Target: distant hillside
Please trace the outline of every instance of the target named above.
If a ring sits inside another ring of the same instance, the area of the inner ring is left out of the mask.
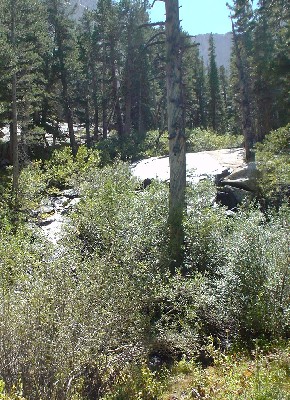
[[[232,40],[232,33],[227,33],[225,34],[214,34],[214,40],[216,48],[216,59],[218,67],[222,65],[227,69],[229,69],[230,63],[230,59]],[[195,42],[200,44],[199,48],[201,56],[204,60],[206,67],[208,63],[208,47],[209,33],[207,34],[203,34],[197,35],[194,39]],[[86,8],[90,10],[94,9],[96,6],[96,0],[70,0],[71,5],[76,5],[76,18],[80,17]]]
[[[77,6],[76,7],[75,13],[76,19],[80,18],[86,8],[87,9],[92,10],[96,8],[96,0],[70,0],[70,4],[73,6]]]
[[[216,59],[217,65],[219,68],[222,64],[228,70],[230,66],[230,61],[232,42],[232,33],[227,33],[225,34],[214,34],[214,41],[216,48]],[[200,55],[203,59],[206,66],[208,65],[208,44],[210,33],[206,34],[202,34],[198,35],[193,39],[195,42],[200,44],[199,47]]]

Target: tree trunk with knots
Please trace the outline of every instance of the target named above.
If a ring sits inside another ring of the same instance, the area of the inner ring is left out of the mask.
[[[182,52],[180,28],[179,13],[179,4],[178,0],[165,0],[166,18],[165,28],[166,36],[166,62],[167,96],[168,129],[169,139],[170,188],[169,201],[169,219],[171,260],[170,267],[172,274],[178,268],[182,267],[184,242],[183,219],[185,204],[186,170],[186,146],[184,120],[184,108],[182,92]]]

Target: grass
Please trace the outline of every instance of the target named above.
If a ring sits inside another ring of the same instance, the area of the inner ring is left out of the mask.
[[[213,365],[205,369],[193,362],[183,360],[176,364],[172,373],[167,391],[161,397],[162,400],[187,400],[194,399],[231,400],[237,399],[250,400],[290,400],[290,346],[266,352],[257,348],[250,354],[246,355],[242,353],[225,354],[219,351],[215,351]]]

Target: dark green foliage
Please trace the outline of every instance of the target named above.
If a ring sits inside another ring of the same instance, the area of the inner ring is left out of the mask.
[[[209,38],[209,50],[208,48],[209,56],[208,77],[207,75],[208,83],[208,124],[213,131],[221,132],[221,123],[222,115],[221,117],[222,103],[219,76],[216,61],[215,45],[214,43],[213,34],[211,34]]]
[[[1,85],[3,85],[0,101],[4,103],[6,113],[3,116],[5,121],[9,121],[10,117],[10,107],[12,74],[16,72],[17,84],[18,122],[21,124],[23,133],[22,140],[22,144],[25,144],[33,133],[31,130],[31,121],[35,112],[39,111],[41,99],[45,88],[45,79],[43,75],[43,58],[46,52],[50,52],[49,39],[47,32],[48,26],[44,12],[46,11],[41,2],[37,2],[17,0],[15,3],[4,0],[1,4],[0,9],[1,33],[1,39],[2,43],[0,53],[1,59],[6,61],[0,65],[1,71]],[[11,21],[13,15],[15,22],[15,40],[13,44],[11,41]]]
[[[214,150],[226,148],[233,148],[242,147],[243,139],[242,135],[218,134],[209,130],[203,130],[198,128],[191,131],[187,131],[187,152],[194,152],[210,150]]]
[[[225,242],[226,260],[222,273],[223,277],[219,287],[224,289],[221,293],[221,303],[223,297],[225,301],[224,308],[242,339],[264,336],[269,339],[281,336],[289,335],[289,288],[289,248],[287,244],[289,240],[289,211],[286,207],[277,215],[273,215],[267,223],[262,213],[254,210],[238,215],[234,224],[232,233]]]
[[[6,225],[1,227],[0,258],[1,312],[0,371],[8,390],[20,380],[24,397],[31,399],[86,399],[109,396],[134,396],[137,390],[146,398],[158,398],[157,377],[145,367],[146,362],[171,363],[183,354],[196,357],[205,362],[201,349],[207,342],[208,334],[219,338],[225,347],[226,340],[289,337],[289,256],[287,244],[289,237],[289,209],[285,206],[276,214],[264,216],[256,209],[240,210],[231,218],[227,217],[223,208],[213,207],[214,187],[206,181],[187,192],[187,213],[184,219],[185,237],[185,264],[181,275],[169,276],[168,269],[167,186],[156,182],[145,189],[131,175],[127,165],[119,162],[101,169],[97,167],[98,155],[81,147],[75,163],[68,149],[55,153],[51,161],[44,164],[32,164],[22,171],[23,195],[29,202],[47,192],[52,176],[60,183],[74,187],[81,194],[82,200],[67,221],[64,237],[57,247],[52,247],[36,227],[32,232],[20,224],[12,230]],[[28,179],[35,187],[29,200]],[[6,214],[5,208],[1,207],[1,212]]]
[[[256,145],[256,158],[258,163],[258,167],[262,174],[260,182],[260,189],[263,196],[274,199],[280,203],[284,195],[289,197],[290,169],[290,125],[288,124],[287,126],[271,132],[266,136],[263,142]]]
[[[85,252],[97,254],[108,254],[116,262],[121,263],[128,268],[132,269],[134,275],[139,265],[142,271],[143,262],[152,268],[152,272],[162,268],[160,264],[162,257],[161,249],[166,247],[166,227],[167,193],[166,187],[152,185],[146,191],[139,191],[140,183],[131,178],[129,169],[125,164],[114,164],[96,172],[91,169],[85,176],[79,190],[84,199],[73,218],[77,235],[76,240],[80,242],[80,246]]]

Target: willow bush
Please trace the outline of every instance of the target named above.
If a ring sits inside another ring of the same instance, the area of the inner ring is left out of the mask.
[[[97,167],[95,155],[90,163],[85,163],[86,156],[81,160],[82,170],[69,175],[65,165],[65,181],[80,194],[81,200],[74,210],[67,216],[65,234],[57,246],[50,245],[37,228],[32,229],[24,221],[13,229],[1,227],[0,256],[0,380],[5,382],[5,390],[30,400],[44,400],[118,398],[118,394],[138,398],[138,391],[149,397],[160,396],[154,376],[149,368],[171,363],[183,356],[201,358],[202,349],[210,334],[226,346],[238,340],[250,341],[254,338],[289,338],[290,331],[289,232],[290,212],[286,203],[278,212],[263,214],[255,207],[241,208],[229,218],[223,207],[214,205],[214,186],[208,182],[202,182],[187,192],[187,211],[184,216],[185,242],[185,264],[180,273],[170,277],[168,270],[168,229],[167,225],[168,185],[156,182],[146,188],[131,175],[129,165],[119,162],[101,168]],[[37,188],[35,196],[47,190],[49,178],[56,167],[53,160],[51,168],[47,165],[43,171],[36,165]],[[58,160],[56,170],[61,170],[63,164]],[[23,173],[27,180],[31,166]],[[62,153],[55,159],[62,160],[66,155]]]
[[[256,144],[256,158],[259,170],[261,171],[260,188],[261,195],[265,198],[268,199],[276,200],[276,204],[281,204],[283,197],[288,198],[289,200],[290,164],[290,123],[288,125],[273,131],[267,134],[263,142]]]

